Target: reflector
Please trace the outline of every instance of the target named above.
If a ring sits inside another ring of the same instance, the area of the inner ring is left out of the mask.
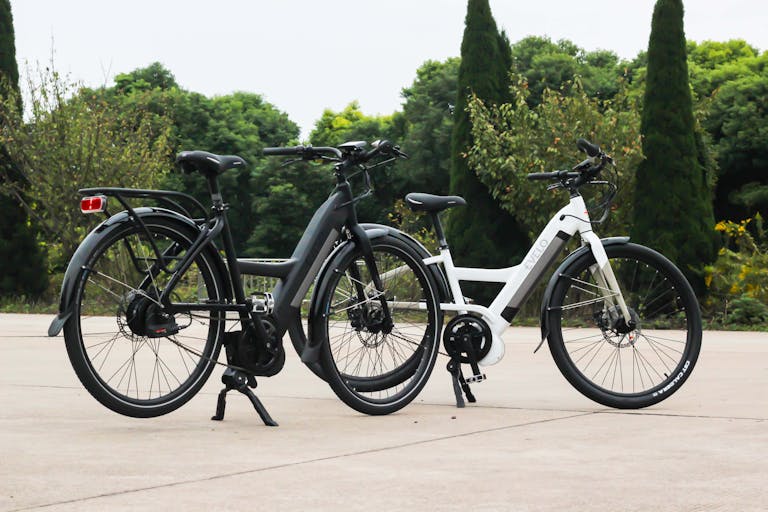
[[[80,204],[81,212],[85,214],[105,212],[107,204],[107,197],[102,195],[98,196],[91,196],[82,198]]]

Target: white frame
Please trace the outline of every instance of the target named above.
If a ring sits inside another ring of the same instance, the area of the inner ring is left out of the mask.
[[[609,305],[618,305],[626,321],[630,321],[630,315],[600,239],[592,230],[592,225],[583,197],[576,195],[571,197],[569,203],[553,216],[534,243],[521,264],[512,267],[497,269],[462,267],[455,266],[449,248],[440,249],[440,254],[422,260],[427,265],[442,264],[454,301],[450,303],[441,303],[440,307],[445,311],[455,311],[460,314],[470,312],[479,314],[490,327],[493,339],[489,353],[478,363],[483,366],[493,365],[500,361],[504,354],[504,345],[501,335],[510,324],[501,314],[514,298],[519,298],[521,293],[526,297],[528,292],[540,279],[549,266],[549,261],[542,261],[546,248],[551,246],[556,247],[558,254],[564,241],[556,242],[562,232],[570,239],[578,232],[583,244],[589,246],[597,263],[590,269],[603,293],[602,299]],[[466,303],[460,285],[461,281],[506,283],[488,307]]]

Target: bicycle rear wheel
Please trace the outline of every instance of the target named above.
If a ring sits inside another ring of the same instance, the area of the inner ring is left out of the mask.
[[[549,348],[560,370],[569,382],[584,395],[606,406],[627,409],[647,407],[663,400],[679,389],[690,375],[699,354],[702,334],[700,310],[694,293],[685,277],[670,261],[656,251],[636,244],[606,246],[608,258],[635,326],[631,329],[625,324],[619,307],[604,298],[609,293],[595,277],[597,266],[591,252],[587,252],[567,268],[553,291],[549,315]]]
[[[389,319],[381,306],[381,294],[376,292],[368,266],[359,250],[352,251],[329,263],[331,271],[326,274],[331,281],[321,288],[326,291],[319,299],[326,314],[321,318],[313,320],[313,332],[324,338],[321,361],[327,380],[336,394],[349,406],[362,413],[374,415],[388,414],[402,408],[415,398],[428,380],[438,352],[441,317],[436,287],[419,257],[402,241],[388,235],[371,241],[377,269],[382,280],[389,314]]]
[[[171,412],[190,400],[204,384],[215,365],[222,344],[225,322],[224,313],[185,312],[166,316],[157,300],[195,239],[197,231],[183,223],[159,216],[142,218],[152,241],[163,256],[166,266],[162,267],[146,233],[133,223],[120,226],[97,244],[85,264],[76,289],[75,309],[64,330],[66,346],[70,361],[82,384],[103,405],[120,414],[136,417],[154,417]],[[215,263],[213,251],[202,251],[174,288],[171,297],[174,302],[219,302],[226,294]]]

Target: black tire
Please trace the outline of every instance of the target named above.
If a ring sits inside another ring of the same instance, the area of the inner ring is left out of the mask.
[[[157,306],[148,296],[155,297],[168,281],[175,266],[195,240],[197,233],[195,229],[179,221],[160,216],[146,216],[143,220],[159,250],[166,256],[171,256],[166,271],[160,270],[151,277],[137,269],[130,254],[135,254],[137,264],[150,269],[157,261],[146,235],[132,223],[121,226],[97,244],[89,257],[77,284],[73,316],[67,322],[64,329],[66,347],[71,364],[83,385],[101,404],[118,413],[134,417],[153,417],[166,414],[180,407],[194,396],[206,381],[214,366],[222,344],[225,323],[224,314],[199,312],[174,315],[174,320],[181,329],[174,335],[148,338],[146,326],[140,325],[150,309]],[[213,251],[205,250],[197,257],[173,290],[173,302],[220,301],[226,294]]]
[[[319,297],[324,315],[314,319],[312,332],[323,339],[321,361],[327,381],[338,397],[355,410],[370,415],[390,414],[404,407],[416,397],[426,383],[434,365],[438,350],[442,317],[435,283],[418,255],[403,242],[391,236],[387,235],[371,241],[378,271],[382,277],[393,326],[391,330],[377,328],[377,321],[382,315],[380,301],[369,295],[361,301],[358,295],[365,284],[366,294],[376,291],[372,288],[369,270],[360,251],[356,250],[340,254],[336,261],[332,261],[324,279],[329,281],[319,285],[323,291]],[[359,271],[359,278],[352,277]],[[417,309],[420,303],[424,309]]]
[[[550,351],[561,372],[574,387],[587,397],[606,406],[623,409],[643,408],[660,402],[678,390],[692,372],[700,351],[702,331],[700,309],[692,288],[678,268],[666,258],[654,250],[635,244],[605,246],[610,263],[636,326],[632,329],[622,328],[618,306],[607,307],[590,269],[596,262],[590,251],[576,259],[565,271],[553,291],[548,319]]]

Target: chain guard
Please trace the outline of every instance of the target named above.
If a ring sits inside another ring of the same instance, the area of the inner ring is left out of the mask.
[[[468,336],[468,340],[475,351],[476,361],[482,360],[489,353],[492,343],[492,336],[490,328],[486,322],[478,317],[467,314],[456,316],[448,323],[443,332],[443,343],[446,350],[450,357],[458,360],[464,364],[469,364],[472,362],[463,347],[463,338]]]

